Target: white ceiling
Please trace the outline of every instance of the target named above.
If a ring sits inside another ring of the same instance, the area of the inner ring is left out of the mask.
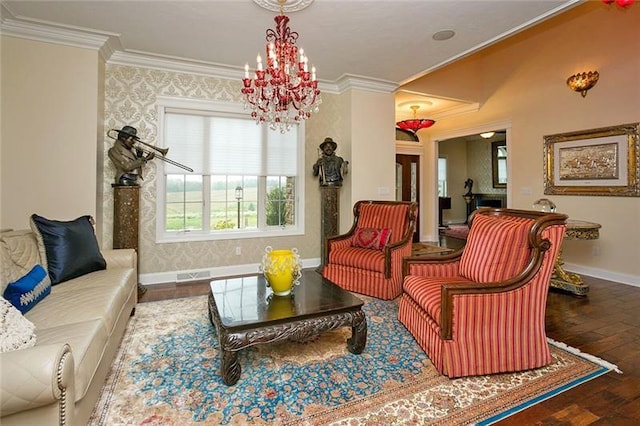
[[[578,4],[579,0],[289,0],[290,7],[312,3],[301,11],[288,12],[291,30],[299,33],[298,45],[304,48],[321,82],[337,83],[344,76],[353,76],[400,85],[404,84]],[[240,73],[247,62],[253,69],[258,52],[264,56],[265,30],[274,27],[273,17],[278,13],[264,9],[251,0],[149,1],[48,0],[44,1],[18,0],[2,0],[2,31],[6,33],[7,24],[50,26],[108,36],[113,50],[157,57],[181,59],[202,64],[217,65]],[[425,94],[399,93],[396,100],[398,120],[413,116],[408,104],[420,102],[420,113],[433,113],[456,105],[453,100],[432,99]],[[456,35],[449,40],[437,41],[431,37],[440,30],[454,30]],[[277,0],[256,0],[262,3]]]

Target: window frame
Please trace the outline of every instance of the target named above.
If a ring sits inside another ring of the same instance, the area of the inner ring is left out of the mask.
[[[445,155],[440,155],[437,159],[437,174],[436,178],[438,197],[448,197],[448,157]],[[443,181],[443,194],[440,194],[440,160],[443,160],[445,168],[444,172],[445,178]]]
[[[508,178],[507,167],[508,156],[507,149],[506,140],[504,141],[491,142],[492,177],[493,188],[507,188],[507,176]],[[505,152],[504,156],[500,155],[502,148]],[[505,173],[500,173],[502,171]]]
[[[166,243],[200,241],[214,241],[302,235],[305,233],[305,152],[305,126],[303,122],[298,125],[298,152],[294,201],[296,225],[286,227],[276,226],[254,229],[229,229],[213,232],[208,229],[188,231],[170,232],[165,231],[166,215],[166,187],[165,162],[157,160],[156,187],[156,243]],[[157,145],[164,147],[164,137],[165,115],[168,109],[179,109],[207,115],[224,117],[247,118],[248,115],[240,102],[209,101],[162,96],[158,96],[156,100],[156,108],[158,124],[157,131]],[[204,216],[210,215],[210,197],[209,193],[210,181],[206,176],[211,175],[203,175],[203,188]],[[265,205],[266,194],[260,194],[257,208],[262,212],[262,222],[266,224]],[[272,131],[263,123],[263,129],[268,132]],[[208,221],[203,216],[203,229]],[[171,159],[171,153],[167,152],[167,157]],[[265,177],[258,176],[259,181]],[[261,226],[259,218],[257,226]]]

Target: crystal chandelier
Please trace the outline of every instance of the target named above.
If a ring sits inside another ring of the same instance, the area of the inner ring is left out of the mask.
[[[430,127],[436,122],[431,119],[417,119],[417,110],[420,108],[419,105],[411,105],[410,107],[413,111],[414,119],[400,121],[396,123],[397,127],[403,130],[408,130],[414,133],[421,129]]]
[[[284,13],[284,5],[287,0],[278,0],[280,7],[280,14],[274,18],[276,25],[275,29],[267,29],[266,34],[266,63],[263,68],[262,56],[257,55],[257,64],[253,80],[249,75],[249,65],[246,63],[242,91],[245,109],[250,109],[252,117],[259,123],[267,123],[272,130],[279,129],[281,133],[285,133],[294,124],[310,118],[312,112],[318,112],[321,101],[315,67],[309,71],[308,59],[303,50],[295,45],[299,34],[288,27],[289,19]]]

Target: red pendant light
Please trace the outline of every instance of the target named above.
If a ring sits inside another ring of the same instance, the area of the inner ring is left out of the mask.
[[[634,2],[634,0],[602,0],[603,2],[604,3],[609,5],[615,2],[618,6],[622,7],[626,7],[624,8],[631,6]]]
[[[436,122],[431,119],[417,119],[417,111],[420,107],[417,105],[413,105],[409,107],[413,110],[414,118],[412,119],[400,121],[396,123],[397,127],[403,130],[407,130],[416,133],[418,130],[430,127]]]

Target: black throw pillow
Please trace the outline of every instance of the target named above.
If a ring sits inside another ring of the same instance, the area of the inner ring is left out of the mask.
[[[96,271],[106,269],[106,262],[100,252],[92,223],[92,218],[88,215],[80,217],[72,221],[60,221],[52,220],[33,214],[31,218],[31,227],[37,238],[41,254],[46,257],[46,265],[52,285],[56,284]]]

